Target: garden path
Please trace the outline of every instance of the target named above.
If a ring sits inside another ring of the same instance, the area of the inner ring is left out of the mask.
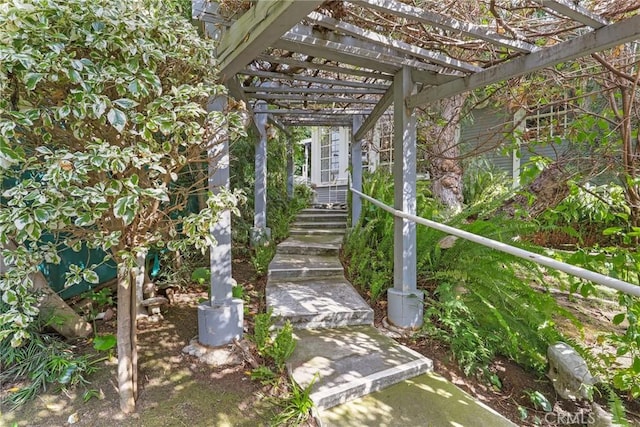
[[[341,209],[314,209],[303,210],[293,225],[290,237],[278,245],[276,255],[269,266],[267,289],[267,307],[272,310],[275,324],[290,321],[294,327],[298,346],[287,364],[288,372],[301,388],[311,387],[310,396],[318,411],[316,416],[322,426],[369,425],[375,426],[472,425],[512,426],[512,423],[433,372],[433,364],[431,360],[397,342],[373,326],[373,311],[346,279],[338,255],[346,227],[347,213]]]

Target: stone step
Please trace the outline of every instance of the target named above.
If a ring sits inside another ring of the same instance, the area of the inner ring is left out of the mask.
[[[268,271],[268,280],[283,279],[309,278],[333,276],[343,276],[343,267],[339,260],[336,256],[319,255],[300,255],[276,253],[269,266]]]
[[[291,224],[293,228],[316,229],[346,229],[346,221],[334,221],[312,222],[306,222],[296,221]]]
[[[287,363],[288,372],[300,387],[305,388],[312,383],[310,397],[318,409],[326,409],[352,400],[421,374],[432,371],[433,365],[431,360],[385,336],[372,326],[351,326],[334,329],[295,330],[297,342],[296,349]],[[405,399],[415,399],[410,394]],[[425,402],[422,409],[425,410],[427,403]],[[359,425],[346,423],[342,425]]]
[[[300,214],[296,217],[296,222],[342,222],[346,224],[347,217],[346,213],[306,213]]]
[[[516,427],[516,425],[445,379],[433,373],[429,372],[344,404],[332,408],[318,411],[319,424],[325,427],[341,427],[345,426],[376,427],[380,426],[393,427],[420,426],[471,426]]]
[[[292,236],[308,236],[329,235],[344,236],[345,232],[346,232],[346,228],[335,228],[321,229],[299,228],[290,228],[289,234]]]
[[[353,287],[344,278],[338,279],[309,279],[296,281],[278,280],[269,280],[266,289],[266,298],[267,308],[273,310],[274,323],[281,325],[288,319],[295,329],[332,328],[353,325],[373,325],[374,315],[373,311]]]
[[[338,255],[343,239],[342,235],[333,234],[307,235],[295,235],[290,237],[278,244],[277,249],[277,253],[290,254],[329,255]]]
[[[347,214],[347,210],[345,209],[331,208],[307,208],[300,211],[301,214],[323,214],[327,213],[332,214]]]

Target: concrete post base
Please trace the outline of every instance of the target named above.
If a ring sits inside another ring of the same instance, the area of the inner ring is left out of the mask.
[[[250,231],[250,243],[252,247],[262,246],[271,239],[271,229],[268,227],[252,227]]]
[[[388,290],[388,319],[391,324],[397,327],[404,328],[410,328],[415,329],[421,327],[423,323],[423,301],[424,295],[422,291],[417,290],[406,292],[399,291],[393,288]]]
[[[215,303],[207,302],[201,303],[198,307],[198,340],[200,344],[213,347],[221,346],[231,343],[235,339],[242,340],[243,330],[243,300],[234,298]]]

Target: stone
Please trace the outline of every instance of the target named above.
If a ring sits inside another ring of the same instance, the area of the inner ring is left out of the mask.
[[[591,407],[592,410],[589,416],[587,425],[590,427],[620,427],[621,425],[613,422],[613,415],[604,410],[598,403],[592,402]]]
[[[232,365],[238,365],[243,363],[243,359],[234,349],[232,345],[227,345],[219,347],[210,347],[200,344],[196,338],[190,342],[190,344],[183,348],[182,352],[196,357],[202,362],[216,367]]]
[[[548,347],[547,355],[550,367],[548,375],[556,391],[562,398],[571,400],[584,399],[590,399],[590,388],[598,382],[591,374],[585,361],[572,347],[567,344],[562,342],[558,342]]]

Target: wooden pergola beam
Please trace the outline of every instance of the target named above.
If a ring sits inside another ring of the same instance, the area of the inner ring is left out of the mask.
[[[383,89],[372,89],[350,88],[338,88],[316,87],[306,87],[284,86],[273,87],[253,86],[243,88],[246,93],[286,93],[309,94],[315,93],[318,94],[345,94],[354,95],[358,94],[362,95],[367,94],[384,94],[385,90]]]
[[[430,71],[412,70],[411,69],[412,79],[414,82],[429,85],[440,85],[459,78],[463,76],[462,74],[452,75],[454,74],[448,74],[438,73]]]
[[[347,115],[341,116],[311,117],[301,117],[295,116],[291,117],[283,116],[278,116],[281,122],[289,125],[304,126],[350,126],[352,122],[352,117]]]
[[[287,39],[280,39],[273,44],[273,47],[284,50],[301,53],[329,60],[348,64],[352,66],[373,70],[377,70],[382,73],[393,74],[397,71],[398,66],[380,62],[373,59],[348,52],[341,52],[333,50],[328,50],[321,45],[312,44],[303,44],[294,39],[289,38]]]
[[[279,115],[301,115],[317,117],[339,116],[366,115],[371,113],[373,110],[353,109],[341,110],[313,109],[272,109],[268,110],[268,114]]]
[[[305,53],[310,48],[319,49],[319,56],[327,58],[328,53],[342,58],[342,62],[358,65],[357,60],[367,60],[371,63],[378,63],[377,68],[382,69],[383,65],[389,66],[388,70],[396,70],[404,66],[422,70],[440,71],[440,67],[436,67],[418,60],[399,55],[398,51],[389,47],[364,41],[350,36],[342,35],[332,32],[322,32],[299,24],[286,33],[276,45],[284,41],[292,42],[298,44]]]
[[[460,21],[443,15],[432,12],[395,0],[347,0],[359,5],[425,24],[443,29],[462,33],[470,37],[484,40],[493,44],[523,52],[532,52],[538,50],[536,46],[526,42],[503,37],[499,34],[480,26],[465,22]]]
[[[258,55],[320,5],[324,0],[307,0],[303,1],[289,0],[260,0],[237,20],[223,35],[219,45],[217,55],[219,60],[220,76],[222,81],[226,81],[248,64]]]
[[[238,74],[278,80],[293,81],[298,81],[311,83],[324,84],[335,86],[339,86],[359,88],[376,89],[387,90],[388,85],[361,82],[357,81],[329,79],[292,74],[293,75],[258,70],[245,69],[238,72]]]
[[[366,118],[362,123],[357,131],[354,135],[354,140],[362,140],[368,131],[372,129],[375,125],[378,120],[387,110],[391,105],[393,101],[393,96],[394,92],[393,90],[393,86],[391,86],[375,106],[370,114]]]
[[[567,61],[635,40],[640,39],[640,15],[636,15],[630,18],[609,25],[575,38],[492,67],[467,77],[457,79],[439,86],[424,89],[418,93],[407,98],[406,104],[410,108],[426,105],[435,101],[469,91],[517,76],[529,73]]]
[[[569,18],[576,21],[593,28],[596,29],[603,27],[609,24],[609,23],[606,19],[575,3],[564,0],[538,0],[541,5]]]
[[[393,75],[385,74],[378,72],[368,71],[361,69],[350,68],[327,64],[321,64],[314,62],[298,60],[298,59],[287,57],[276,57],[268,55],[259,55],[255,60],[265,61],[272,64],[275,63],[287,65],[293,67],[300,67],[308,69],[315,69],[340,74],[363,77],[368,78],[389,81],[393,81]]]
[[[298,101],[312,103],[321,103],[325,104],[336,103],[344,103],[367,104],[373,105],[378,103],[378,99],[364,99],[341,97],[325,97],[319,96],[313,97],[304,95],[288,94],[265,94],[258,93],[250,95],[250,99],[269,100]]]
[[[312,12],[308,17],[311,21],[315,22],[324,27],[347,34],[390,49],[394,49],[401,53],[411,55],[415,57],[423,59],[438,65],[464,72],[473,72],[482,71],[481,67],[461,61],[443,54],[427,50],[417,46],[368,30],[362,28],[352,24],[340,21],[317,12]]]

